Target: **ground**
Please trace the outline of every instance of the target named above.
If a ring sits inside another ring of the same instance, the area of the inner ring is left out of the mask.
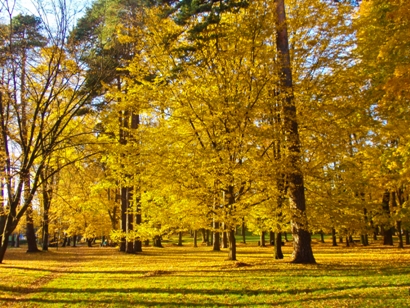
[[[125,254],[112,247],[82,247],[50,248],[49,252],[30,254],[25,253],[25,248],[11,248],[7,251],[5,260],[0,265],[0,307],[120,307],[214,307],[223,306],[246,307],[347,307],[410,307],[410,248],[385,247],[376,242],[369,247],[356,246],[348,248],[343,246],[333,247],[328,243],[323,244],[316,241],[312,243],[317,265],[301,265],[289,263],[291,250],[290,242],[284,247],[285,259],[278,261],[273,260],[273,247],[258,247],[254,242],[238,245],[238,261],[227,261],[227,251],[213,252],[209,246],[194,248],[187,241],[183,247],[178,247],[171,243],[165,244],[165,248],[144,247],[144,253],[136,255]]]

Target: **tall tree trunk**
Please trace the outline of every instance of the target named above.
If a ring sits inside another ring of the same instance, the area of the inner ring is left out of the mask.
[[[228,236],[226,231],[225,230],[222,234],[222,248],[228,248]]]
[[[336,232],[335,228],[332,228],[332,246],[337,246]]]
[[[15,246],[16,248],[20,247],[20,234],[18,233],[17,232],[16,237]]]
[[[196,230],[194,230],[193,239],[193,243],[194,247],[198,247],[197,242],[198,231]]]
[[[214,231],[213,234],[213,251],[220,251],[220,233],[216,231]],[[214,222],[214,229],[219,229],[219,224],[218,222]]]
[[[135,213],[136,221],[135,219],[136,226],[142,225],[141,224],[142,222],[141,207],[140,197],[138,195],[138,198],[136,200],[136,215]],[[134,243],[134,252],[138,253],[141,252],[142,252],[142,243],[140,239],[137,239]]]
[[[182,234],[181,230],[178,234],[178,246],[183,246],[182,243]]]
[[[126,249],[126,253],[134,253],[134,248],[133,243],[134,245],[134,240],[132,240],[129,238],[129,234],[133,231],[133,223],[134,217],[133,215],[131,206],[128,207],[127,216],[127,234]],[[128,189],[129,193],[128,197],[130,198],[130,189]],[[130,205],[130,200],[128,200],[128,205]]]
[[[121,229],[124,235],[125,234],[127,233],[127,219],[128,199],[127,197],[128,193],[128,189],[125,187],[121,187]],[[122,237],[119,247],[119,251],[125,252],[126,250],[126,237]]]
[[[393,228],[389,225],[387,228],[383,226],[382,228],[383,232],[383,245],[393,245]],[[388,217],[390,218],[390,210],[389,206],[390,200],[390,192],[386,190],[383,195],[382,202],[382,206],[383,210]]]
[[[4,232],[3,234],[4,236],[2,238],[0,248],[0,263],[2,263],[4,259],[5,253],[7,249],[9,240],[9,234],[6,233],[8,232]]]
[[[269,241],[270,245],[273,245],[274,247],[274,243],[275,235],[273,231],[270,231],[269,234]]]
[[[322,230],[320,231],[321,243],[325,243],[324,238],[324,233]]]
[[[313,254],[311,246],[311,237],[307,223],[305,195],[304,189],[303,176],[300,166],[301,162],[301,155],[295,99],[294,99],[290,57],[286,17],[284,0],[276,0],[276,13],[277,17],[276,34],[276,41],[277,51],[279,55],[280,75],[280,93],[285,96],[283,108],[283,117],[286,140],[287,152],[287,170],[289,170],[287,176],[289,201],[292,212],[292,217],[291,226],[293,238],[293,263],[316,263]]]
[[[260,236],[260,246],[262,247],[266,247],[265,236],[265,231],[261,231]]]
[[[246,227],[244,218],[243,217],[241,228],[242,237],[242,241],[245,245],[246,243]]]
[[[410,234],[409,230],[405,230],[405,239],[406,245],[410,245]]]
[[[28,248],[27,251],[29,253],[35,252],[39,252],[39,250],[37,246],[36,237],[34,227],[33,216],[33,212],[32,205],[30,204],[27,209],[26,214],[26,235]]]
[[[236,260],[236,244],[235,233],[235,229],[228,231],[229,237],[229,252],[228,256],[229,260]]]
[[[274,258],[277,259],[283,259],[282,244],[282,236],[281,232],[276,232],[275,234],[275,238],[274,243],[275,241],[274,252]]]
[[[397,229],[398,233],[399,245],[398,247],[400,248],[404,248],[403,240],[403,236],[401,228],[401,221],[397,221]]]

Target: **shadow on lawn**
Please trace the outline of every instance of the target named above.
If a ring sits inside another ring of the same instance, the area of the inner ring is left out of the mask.
[[[160,294],[164,293],[169,294],[198,294],[210,296],[221,295],[245,295],[249,296],[266,295],[285,295],[308,294],[316,292],[324,293],[322,292],[332,292],[350,290],[359,289],[361,290],[385,287],[385,285],[373,284],[375,285],[363,286],[327,287],[291,289],[285,290],[277,290],[273,289],[269,290],[236,289],[238,290],[226,289],[212,289],[160,288],[153,287],[115,288],[57,288],[43,287],[34,290],[30,288],[16,288],[4,286],[0,288],[1,291],[8,292],[16,292],[24,294],[33,293],[39,294],[43,293],[52,294],[56,294],[57,299],[59,293],[66,293],[72,295],[90,293],[95,295],[100,294],[114,293],[115,294],[122,293],[129,294],[133,293],[142,294]],[[405,288],[410,287],[410,282],[408,283],[401,283],[390,286],[396,288]]]
[[[226,290],[204,289],[176,289],[142,288],[120,289],[113,288],[101,289],[81,289],[65,288],[61,289],[49,288],[42,288],[35,293],[39,298],[0,298],[0,303],[5,302],[35,304],[83,304],[87,306],[93,306],[101,304],[112,304],[116,306],[133,305],[138,305],[176,307],[187,306],[192,307],[199,306],[203,307],[219,305],[232,306],[253,306],[280,305],[296,303],[301,301],[300,297],[293,299],[288,297],[299,294],[304,295],[309,294],[309,298],[303,301],[325,301],[339,299],[352,300],[349,295],[343,294],[339,295],[331,293],[336,292],[359,288],[357,287],[349,287],[332,288],[302,289],[282,291],[278,290]],[[363,293],[355,299],[383,300],[390,299],[396,300],[398,296],[392,295],[382,295],[378,296]],[[153,300],[138,300],[138,297],[126,300],[125,295],[130,293],[141,294],[149,294]],[[184,296],[192,294],[203,297],[200,303],[194,302]],[[280,295],[284,296],[282,301],[280,298],[271,299],[267,299],[265,295]],[[41,292],[55,295],[55,298],[41,298]],[[81,299],[77,294],[83,295],[91,292],[90,300]],[[237,303],[237,298],[251,296],[251,299],[245,299],[246,303]],[[70,294],[70,299],[61,298],[60,292]],[[410,283],[396,285],[393,287],[409,287]],[[2,291],[17,291],[12,288],[6,289],[2,288]],[[376,288],[381,286],[371,286],[369,287],[363,287],[360,289]],[[20,291],[25,294],[34,292],[24,290]],[[330,296],[326,296],[323,292],[331,292]],[[220,296],[224,296],[224,298],[217,297],[213,298],[213,296]],[[154,295],[161,295],[160,299]],[[321,292],[317,294],[310,294],[315,292]],[[112,292],[115,297],[110,295]],[[159,300],[163,297],[163,301]],[[172,298],[174,296],[178,298]]]

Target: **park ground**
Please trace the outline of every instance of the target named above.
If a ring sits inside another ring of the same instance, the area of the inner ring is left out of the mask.
[[[181,248],[171,241],[164,244],[164,248],[144,247],[144,252],[137,255],[125,254],[112,247],[81,247],[50,248],[50,251],[31,254],[25,253],[25,247],[8,249],[4,262],[0,266],[0,307],[225,307],[336,307],[410,307],[410,248],[385,247],[374,241],[368,248],[357,245],[350,247],[342,246],[332,247],[328,239],[325,244],[314,239],[312,244],[317,264],[313,265],[290,264],[290,259],[292,248],[289,242],[283,248],[285,259],[278,261],[273,260],[273,247],[258,247],[256,242],[238,243],[238,261],[227,261],[227,251],[213,252],[210,247],[202,246],[195,249],[187,239]]]

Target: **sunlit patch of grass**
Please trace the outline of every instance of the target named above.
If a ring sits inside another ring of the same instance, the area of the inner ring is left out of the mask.
[[[327,244],[313,244],[317,265],[289,264],[291,249],[290,243],[283,247],[285,259],[278,261],[273,260],[273,248],[256,247],[254,242],[238,246],[238,262],[226,261],[227,251],[213,252],[210,247],[203,246],[196,248],[190,246],[176,247],[170,243],[166,248],[144,247],[144,252],[137,255],[119,253],[116,248],[84,247],[54,249],[47,253],[25,254],[23,249],[9,249],[4,264],[0,265],[0,304],[16,307],[124,307],[130,306],[199,307],[234,306],[241,307],[270,307],[276,305],[294,307],[408,307],[410,302],[410,255],[408,249],[388,248],[374,244],[369,247],[333,247]]]

